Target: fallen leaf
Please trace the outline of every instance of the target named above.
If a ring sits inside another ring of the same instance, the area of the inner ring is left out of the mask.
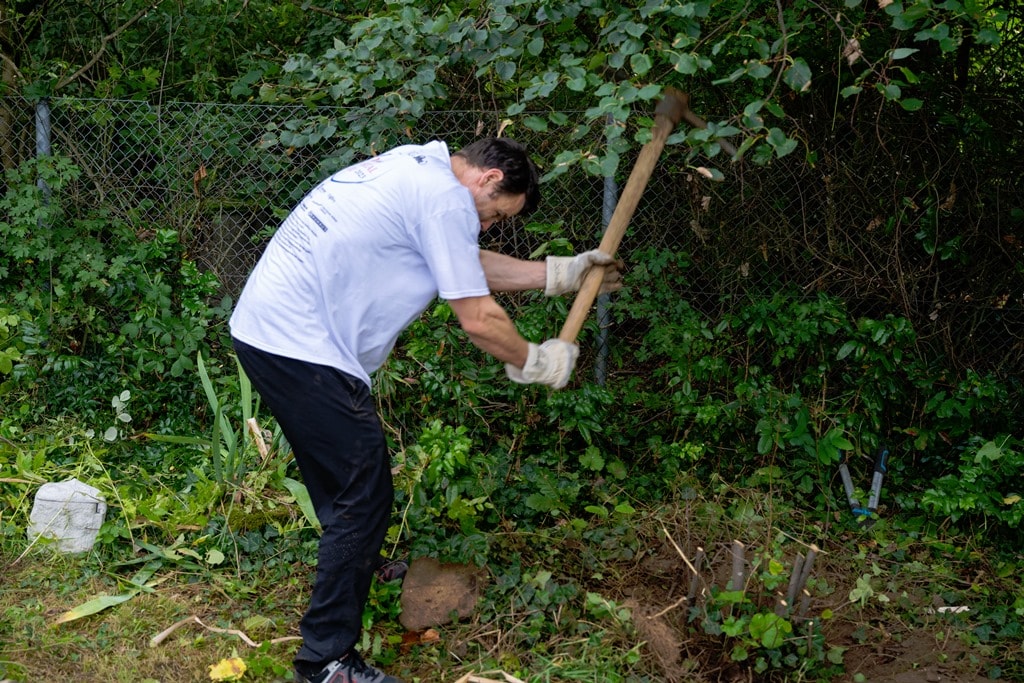
[[[210,665],[210,669],[209,676],[212,681],[236,681],[241,679],[244,675],[247,668],[243,660],[237,656],[232,658],[224,659],[214,665]]]
[[[440,641],[440,635],[438,631],[431,628],[420,631],[408,631],[404,633],[402,639],[401,648],[405,653],[413,646],[435,643]]]
[[[56,619],[52,626],[64,623],[95,614],[110,607],[120,604],[134,597],[140,591],[133,591],[125,594],[115,595],[102,595],[65,612]]]

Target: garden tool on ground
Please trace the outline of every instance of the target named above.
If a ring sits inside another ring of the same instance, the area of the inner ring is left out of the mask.
[[[887,445],[881,444],[875,459],[870,490],[866,508],[857,497],[847,463],[843,462],[839,468],[846,495],[852,511],[862,525],[870,523],[876,515],[884,476],[887,471],[887,462],[889,451]]]

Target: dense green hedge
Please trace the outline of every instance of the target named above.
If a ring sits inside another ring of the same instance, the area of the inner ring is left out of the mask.
[[[584,332],[582,364],[572,387],[557,393],[507,382],[498,363],[471,348],[446,305],[439,303],[409,329],[375,384],[397,455],[424,471],[417,489],[408,491],[409,524],[435,530],[422,542],[447,544],[448,553],[485,552],[483,536],[508,515],[527,525],[533,519],[600,508],[606,512],[628,498],[651,502],[693,478],[774,484],[792,502],[818,511],[845,507],[835,470],[844,458],[867,479],[868,457],[884,442],[893,453],[884,503],[931,523],[983,524],[1011,535],[1019,532],[1021,443],[1014,433],[1019,387],[973,372],[961,381],[949,381],[939,360],[921,357],[911,323],[899,317],[855,319],[836,298],[784,292],[745,304],[716,319],[696,310],[685,297],[691,261],[685,253],[653,248],[636,255],[624,290],[612,303],[612,315],[633,337],[611,336],[611,368],[604,387],[589,381],[593,327]],[[28,163],[8,175],[0,233],[0,360],[4,425],[26,431],[62,417],[102,435],[202,434],[217,414],[246,402],[224,335],[230,300],[215,301],[216,282],[184,257],[173,232],[157,229],[143,236],[102,214],[77,215],[62,203],[62,189],[79,171],[60,157]],[[538,340],[557,333],[567,302],[531,294],[511,302],[523,334]],[[146,440],[141,463],[163,463],[173,446]],[[176,450],[173,457],[201,465],[209,460],[209,449]],[[139,448],[113,445],[106,457],[139,459]],[[200,353],[209,359],[206,396],[194,363]],[[36,180],[51,188],[44,197]]]

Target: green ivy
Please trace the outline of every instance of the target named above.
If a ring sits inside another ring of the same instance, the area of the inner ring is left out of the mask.
[[[168,383],[167,378],[184,378],[193,372],[195,353],[210,346],[210,330],[226,317],[229,301],[213,307],[209,303],[219,286],[215,277],[200,271],[185,258],[176,232],[164,229],[141,232],[107,212],[73,213],[63,205],[64,194],[76,191],[81,173],[67,158],[56,156],[29,160],[6,174],[6,191],[0,201],[0,289],[7,304],[2,331],[5,342],[0,352],[12,367],[0,359],[5,391],[19,390],[18,399],[35,415],[73,413],[86,423],[105,418],[102,405],[127,387],[136,391],[135,425],[146,426],[169,417],[169,406],[178,419],[188,419],[195,387],[184,382]]]

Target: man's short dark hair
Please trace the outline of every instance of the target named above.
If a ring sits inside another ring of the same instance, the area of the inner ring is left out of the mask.
[[[509,138],[488,137],[477,140],[465,146],[453,155],[462,158],[472,166],[483,169],[495,168],[501,170],[504,176],[497,189],[505,194],[525,195],[525,204],[519,215],[528,215],[536,209],[540,202],[539,175],[537,167],[529,157],[523,145]]]

